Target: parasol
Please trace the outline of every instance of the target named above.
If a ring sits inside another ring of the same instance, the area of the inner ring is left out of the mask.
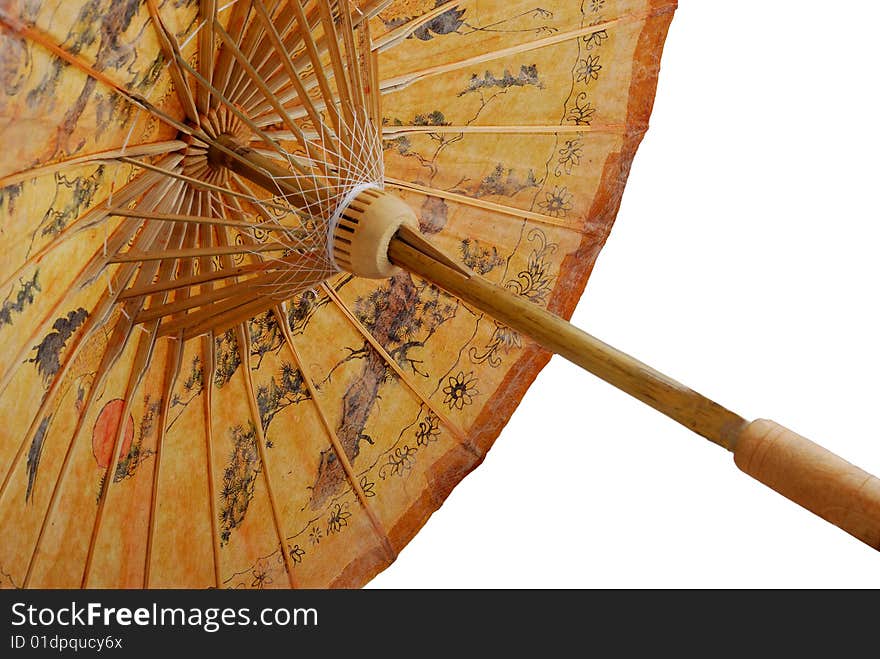
[[[874,532],[870,498],[854,491],[855,469],[776,426],[753,425],[543,312],[570,313],[616,212],[630,161],[647,124],[662,42],[675,2],[582,2],[543,10],[522,3],[368,2],[101,3],[78,6],[3,3],[6,135],[3,180],[9,250],[4,260],[4,326],[13,346],[4,350],[2,524],[16,530],[0,561],[8,586],[259,586],[359,585],[390,562],[464,474],[477,465],[547,356],[529,337],[589,369],[737,453],[743,468],[870,542]],[[748,458],[770,432],[812,451],[801,470],[832,464],[841,476],[818,494],[790,469],[758,473]]]

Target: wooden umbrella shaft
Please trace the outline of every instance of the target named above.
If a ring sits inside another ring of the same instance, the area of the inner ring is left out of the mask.
[[[215,140],[202,139],[208,142],[208,161],[215,166],[223,166],[255,183],[264,189],[283,198],[291,208],[300,210],[312,207],[320,207],[322,196],[319,189],[320,185],[317,176],[298,174],[281,166],[273,160],[262,155],[228,135],[221,135]]]
[[[541,307],[462,268],[444,257],[417,232],[403,227],[390,243],[388,254],[392,262],[434,283],[514,329],[529,336],[545,348],[564,357],[706,438],[732,451],[736,465],[744,472],[876,549],[880,549],[880,480],[809,440],[774,422],[759,419],[750,423],[738,415],[624,353],[602,342]]]
[[[411,230],[402,229],[389,245],[389,258],[395,264],[434,283],[455,296],[485,312],[512,329],[529,337],[548,350],[565,358],[726,449],[732,450],[747,420],[711,400],[585,332],[527,299],[488,281],[476,274],[438,262],[424,247],[424,239]]]

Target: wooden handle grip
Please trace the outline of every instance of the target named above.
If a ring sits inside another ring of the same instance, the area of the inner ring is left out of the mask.
[[[849,533],[874,548],[880,550],[880,480],[809,440],[772,421],[760,419],[747,425],[738,438],[734,451],[734,460],[739,469],[786,497]]]

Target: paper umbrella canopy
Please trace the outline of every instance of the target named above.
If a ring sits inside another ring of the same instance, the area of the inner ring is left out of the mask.
[[[648,124],[665,35],[675,0],[552,0],[541,5],[517,0],[82,0],[1,0],[0,5],[0,132],[0,226],[5,244],[0,264],[0,584],[11,587],[358,587],[388,565],[461,479],[479,464],[552,349],[733,451],[740,467],[869,542],[879,530],[863,511],[877,502],[834,483],[856,517],[837,518],[778,479],[768,441],[807,442],[765,421],[751,424],[559,320],[572,312],[614,219],[632,159]]]

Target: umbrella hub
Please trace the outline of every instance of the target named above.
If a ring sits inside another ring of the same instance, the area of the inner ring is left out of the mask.
[[[401,199],[375,186],[369,185],[360,190],[356,188],[341,204],[331,221],[328,238],[331,259],[338,267],[359,276],[371,278],[385,278],[394,275],[399,269],[389,261],[388,250],[392,239],[402,227],[408,227],[415,231],[419,229],[418,219],[409,205]]]
[[[323,214],[316,226],[326,234],[314,237],[319,241],[326,241],[328,258],[333,265],[358,276],[372,278],[387,278],[399,271],[388,259],[388,248],[392,238],[403,225],[418,231],[419,223],[414,211],[402,199],[383,190],[380,182],[363,182],[346,189],[328,192],[320,188],[318,179],[299,176],[241,143],[234,135],[222,134],[212,140],[206,154],[209,165],[217,169],[231,170],[266,190],[274,192],[277,200],[282,200],[289,205],[292,214],[306,217],[318,211]],[[325,202],[327,198],[335,200],[329,205]]]
[[[229,169],[210,156],[210,149],[206,147],[203,141],[181,133],[179,139],[190,144],[184,151],[184,159],[181,165],[184,174],[190,177],[216,186],[227,187],[229,183]],[[225,106],[219,106],[200,116],[200,126],[188,121],[193,128],[197,128],[213,141],[223,139],[236,144],[246,144],[251,138],[251,131],[238,116]]]

